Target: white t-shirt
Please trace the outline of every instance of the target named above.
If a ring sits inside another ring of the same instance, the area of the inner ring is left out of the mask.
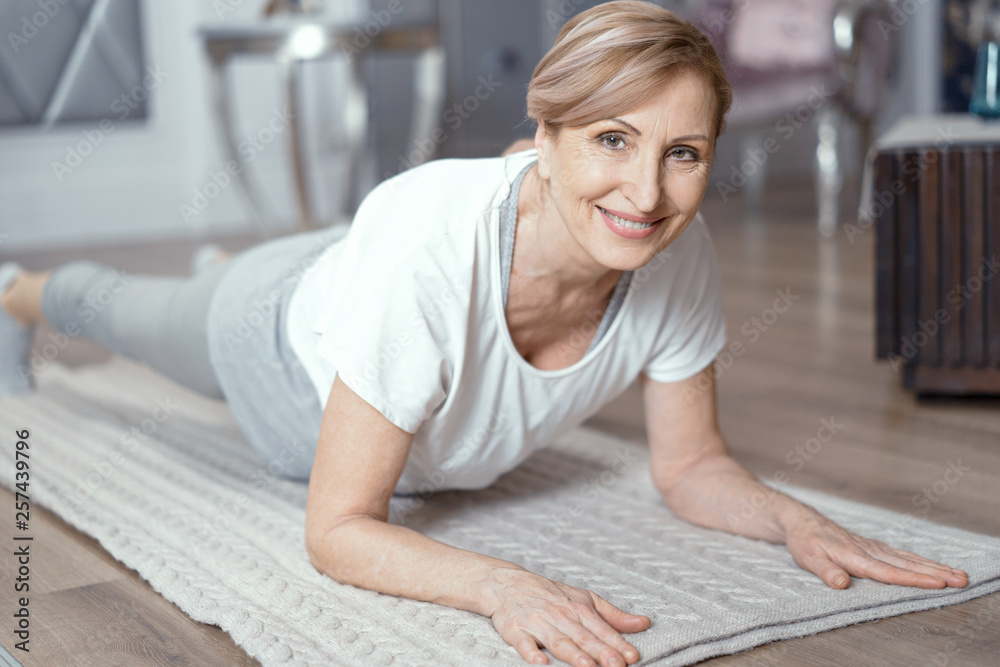
[[[502,302],[499,249],[499,210],[517,174],[538,155],[535,149],[497,158],[435,160],[395,176],[377,186],[362,203],[347,234],[328,249],[312,271],[303,277],[289,304],[288,333],[291,346],[315,386],[321,405],[326,404],[336,373],[356,393],[398,427],[416,435],[395,493],[423,493],[431,490],[484,488],[622,393],[643,371],[654,381],[673,382],[688,378],[706,367],[726,344],[719,269],[709,233],[701,215],[667,248],[634,274],[624,301],[603,339],[576,364],[560,370],[537,370],[518,353],[508,331]]]

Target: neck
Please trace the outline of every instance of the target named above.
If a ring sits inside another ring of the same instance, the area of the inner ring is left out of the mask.
[[[614,289],[622,272],[600,264],[592,258],[571,234],[556,207],[548,182],[538,178],[537,165],[530,169],[523,179],[518,196],[517,221],[512,272],[533,282],[538,282],[558,295],[568,295],[578,293],[604,295]]]

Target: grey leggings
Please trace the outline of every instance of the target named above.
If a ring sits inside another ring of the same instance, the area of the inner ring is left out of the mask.
[[[207,329],[209,308],[214,291],[230,266],[230,262],[209,267],[194,277],[167,277],[127,274],[107,265],[86,261],[75,261],[63,265],[53,271],[42,292],[41,305],[46,320],[55,328],[73,338],[80,337],[96,341],[122,355],[141,362],[185,386],[212,398],[223,399],[223,394],[210,360]]]
[[[321,256],[348,233],[349,225],[335,225],[270,240],[243,251],[226,262],[190,278],[123,274],[110,266],[89,262],[72,262],[54,270],[42,293],[42,311],[49,323],[67,335],[95,340],[124,356],[135,359],[187,387],[212,398],[225,399],[249,443],[267,464],[269,474],[298,479],[309,479],[325,405],[288,341],[288,303],[301,279],[319,265]]]

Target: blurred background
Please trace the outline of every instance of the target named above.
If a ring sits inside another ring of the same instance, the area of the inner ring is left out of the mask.
[[[271,236],[348,219],[360,198],[380,180],[435,157],[497,155],[515,139],[531,136],[534,128],[525,118],[524,93],[533,68],[569,17],[597,3],[589,0],[318,0],[307,2],[250,0],[7,0],[0,7],[0,253],[247,234]],[[957,16],[984,2],[825,0],[662,0],[658,3],[691,20],[715,41],[726,61],[738,100],[720,145],[708,196],[745,201],[748,214],[758,211],[766,183],[779,182],[786,188],[815,196],[817,223],[855,213],[863,152],[871,139],[903,114],[968,108],[975,45]]]

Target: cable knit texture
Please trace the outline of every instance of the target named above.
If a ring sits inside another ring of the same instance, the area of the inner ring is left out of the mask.
[[[335,582],[312,568],[302,543],[307,484],[276,478],[249,447],[224,403],[203,398],[136,363],[117,356],[107,363],[71,370],[54,362],[39,378],[39,392],[0,398],[0,428],[6,445],[0,448],[0,480],[10,489],[13,483],[13,431],[30,429],[32,502],[44,505],[87,534],[195,620],[223,627],[246,652],[267,665],[524,665],[516,651],[499,637],[488,618],[435,604],[393,597]],[[795,487],[782,488],[855,531],[968,571],[971,585],[964,589],[924,590],[855,579],[847,590],[833,590],[796,565],[784,547],[695,526],[673,517],[650,484],[646,448],[578,427],[482,492],[440,492],[422,502],[419,497],[393,497],[391,519],[443,542],[516,562],[541,575],[590,589],[628,611],[651,616],[652,628],[626,637],[640,649],[643,664],[684,665],[777,640],[972,599],[1000,589],[1000,540]]]

